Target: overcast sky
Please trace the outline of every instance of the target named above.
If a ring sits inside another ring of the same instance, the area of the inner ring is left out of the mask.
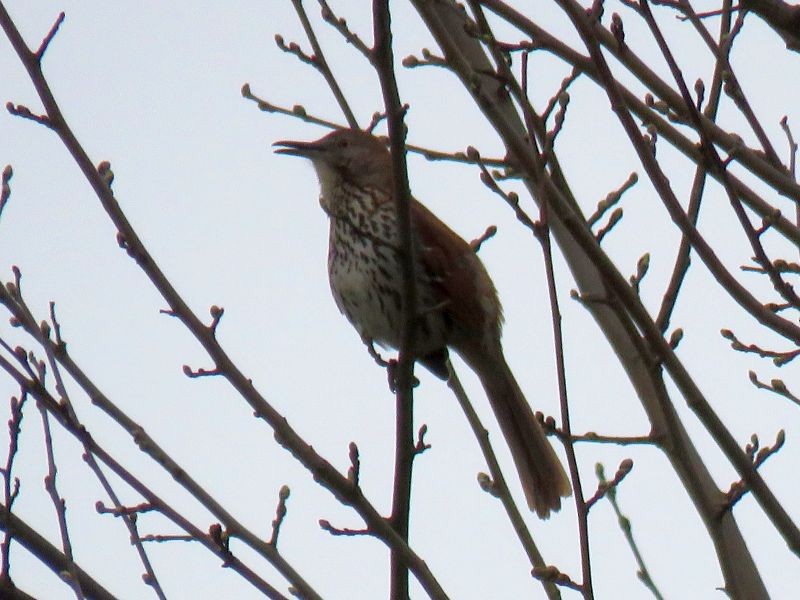
[[[276,32],[309,48],[290,2],[132,2],[9,0],[6,5],[29,44],[35,48],[62,9],[68,16],[45,57],[45,73],[69,123],[94,162],[111,161],[116,198],[159,264],[192,308],[205,317],[212,303],[226,308],[218,336],[239,367],[316,450],[345,472],[350,441],[361,448],[363,490],[379,510],[389,513],[393,457],[394,403],[383,371],[376,367],[330,297],[326,273],[327,219],[318,204],[318,185],[310,163],[272,154],[274,140],[319,138],[325,130],[284,116],[264,114],[239,94],[242,83],[270,102],[344,122],[321,76],[274,46]],[[114,228],[57,137],[45,127],[0,113],[0,165],[13,164],[12,196],[0,223],[0,271],[10,280],[12,264],[22,268],[24,296],[40,320],[54,300],[71,355],[104,391],[240,520],[268,539],[279,488],[290,485],[289,510],[278,548],[324,597],[356,600],[388,597],[388,551],[372,538],[334,538],[318,528],[319,518],[341,527],[362,527],[360,519],[312,481],[308,472],[274,441],[270,430],[222,379],[187,380],[181,366],[210,367],[210,361],[180,323],[158,312],[166,306],[133,261],[116,245]],[[444,384],[422,371],[415,395],[417,425],[426,423],[432,449],[419,458],[415,467],[411,541],[451,597],[461,599],[544,597],[498,501],[481,491],[475,481],[485,462],[455,401]],[[480,252],[499,290],[506,314],[504,345],[507,359],[535,409],[559,417],[549,309],[539,246],[506,206],[480,184],[477,169],[408,157],[412,192],[468,240],[495,223],[500,231]],[[718,332],[731,327],[745,340],[777,345],[720,290],[699,261],[695,261],[672,323],[687,333],[678,353],[742,446],[753,432],[769,443],[781,427],[789,434],[785,448],[761,472],[796,522],[799,518],[800,412],[787,401],[751,387],[746,372],[798,382],[796,366],[777,372],[770,362],[734,353]],[[642,180],[624,199],[625,218],[603,243],[623,273],[633,273],[639,256],[651,252],[651,271],[641,289],[647,307],[656,312],[672,268],[679,236],[647,181],[602,93],[585,79],[573,86],[567,122],[556,148],[576,196],[586,212],[636,170]],[[654,579],[667,598],[721,598],[722,575],[700,519],[664,456],[654,448],[580,445],[577,452],[585,489],[593,493],[597,461],[611,474],[629,456],[636,464],[618,494]],[[557,260],[574,431],[643,436],[650,425],[627,379],[592,318],[568,295],[574,284],[560,256]],[[76,561],[122,599],[154,597],[140,579],[142,570],[121,523],[94,511],[95,501],[109,502],[82,461],[80,446],[56,427],[60,493],[66,498]],[[501,145],[454,77],[442,69],[399,70],[400,93],[410,105],[409,142],[451,152],[474,144],[484,155],[502,156]],[[737,74],[777,148],[785,154],[786,143],[777,122],[786,114],[800,137],[798,57],[751,14],[733,57]],[[170,598],[256,598],[258,593],[196,543],[148,545],[161,584]],[[129,468],[204,529],[214,521],[71,384],[77,411],[91,433]],[[596,598],[647,598],[609,504],[601,501],[589,515]],[[773,598],[789,598],[797,588],[797,560],[749,496],[734,511]],[[41,483],[46,469],[38,411],[28,405],[16,468],[23,490],[14,511],[59,545],[54,512]],[[382,106],[377,78],[363,59],[317,18],[316,2],[307,1],[331,63],[362,125]],[[722,192],[712,185],[699,226],[731,270],[748,261],[751,253]],[[544,523],[529,514],[528,523],[548,563],[581,578],[574,505]],[[659,12],[689,82],[710,78],[713,63],[688,26]],[[47,600],[73,597],[57,578],[15,545],[11,576],[23,590]],[[0,43],[0,99],[43,110],[19,61],[5,38]],[[397,58],[436,46],[407,2],[394,2]],[[737,477],[676,392],[673,399],[722,490]],[[460,363],[456,364],[489,430],[515,495],[522,498],[509,457],[477,379]],[[548,56],[533,55],[531,92],[537,107],[543,107],[569,69]],[[687,199],[693,168],[662,142],[658,153],[682,202]],[[547,29],[583,50],[555,5],[521,2]],[[645,58],[656,56],[650,39],[618,2],[606,6],[626,17],[627,43]],[[368,3],[333,2],[364,39],[371,40]],[[280,589],[287,584],[236,541],[231,548]],[[143,533],[180,533],[162,518],[147,514],[138,519]],[[0,335],[16,344],[29,342],[2,317]],[[722,121],[752,143],[727,102]],[[770,288],[752,274],[740,278],[767,299]],[[137,505],[142,499],[116,481],[124,502]],[[9,379],[0,377],[0,397],[19,393]],[[522,37],[501,28],[511,42]]]

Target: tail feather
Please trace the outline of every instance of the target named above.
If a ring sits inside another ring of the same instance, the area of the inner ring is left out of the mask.
[[[558,511],[561,506],[561,498],[570,496],[572,491],[570,483],[560,461],[504,359],[501,352],[498,359],[490,361],[482,360],[471,365],[479,376],[501,429],[511,451],[522,485],[529,508],[537,513],[540,518],[547,519],[552,511]]]

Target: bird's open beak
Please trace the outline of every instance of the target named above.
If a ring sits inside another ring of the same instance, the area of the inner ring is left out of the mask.
[[[274,153],[311,158],[319,153],[322,149],[317,143],[311,142],[307,142],[289,141],[286,140],[282,141],[278,141],[273,144],[273,147],[279,147]]]

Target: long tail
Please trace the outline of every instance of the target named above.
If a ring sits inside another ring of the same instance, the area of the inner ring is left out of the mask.
[[[489,359],[483,356],[477,361],[469,361],[473,369],[478,374],[509,447],[519,475],[529,508],[537,513],[540,518],[547,519],[552,511],[558,511],[561,506],[561,498],[571,496],[571,485],[560,461],[541,427],[500,351]]]

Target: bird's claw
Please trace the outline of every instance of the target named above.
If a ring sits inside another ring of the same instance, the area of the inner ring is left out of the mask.
[[[386,364],[389,387],[392,393],[397,393],[397,369],[399,365],[398,361],[395,359],[390,359]],[[419,379],[412,375],[411,386],[413,388],[419,387],[420,383]]]

